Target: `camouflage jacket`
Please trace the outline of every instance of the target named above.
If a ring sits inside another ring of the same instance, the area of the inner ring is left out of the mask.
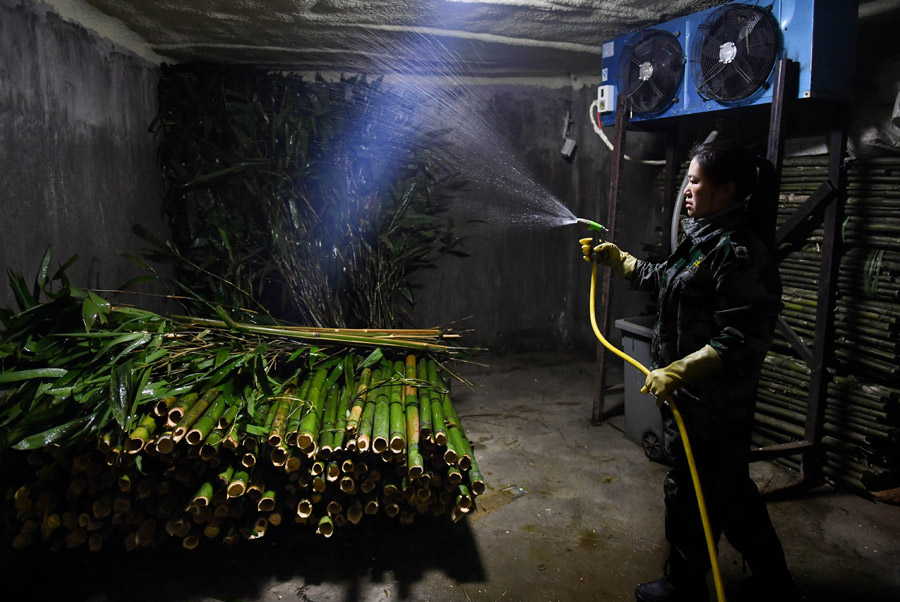
[[[781,307],[781,286],[774,258],[747,226],[743,205],[738,204],[707,218],[684,220],[686,239],[665,262],[656,264],[639,260],[631,276],[632,287],[657,293],[656,320],[651,347],[652,368],[663,367],[709,344],[718,352],[724,367],[722,376],[685,387],[679,396],[679,407],[686,423],[692,423],[693,429],[720,437],[735,436],[749,430],[752,421],[757,381],[763,360],[772,340],[775,319]]]

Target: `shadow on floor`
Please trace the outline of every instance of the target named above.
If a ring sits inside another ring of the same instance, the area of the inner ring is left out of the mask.
[[[0,557],[4,599],[88,601],[176,601],[207,597],[218,600],[263,599],[272,582],[298,582],[294,599],[311,602],[306,590],[325,584],[329,590],[328,599],[355,602],[362,600],[361,583],[388,583],[402,601],[410,599],[411,588],[429,572],[435,571],[458,583],[482,583],[487,577],[468,521],[453,524],[447,519],[419,518],[413,526],[398,526],[396,520],[370,518],[356,527],[345,527],[328,540],[304,530],[231,546],[209,542],[190,552],[167,542],[150,550],[127,553],[116,551],[91,553],[84,549],[58,552],[32,550],[21,553],[4,552]]]

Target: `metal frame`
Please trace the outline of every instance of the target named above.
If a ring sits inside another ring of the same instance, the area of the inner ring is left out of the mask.
[[[832,103],[830,116],[828,180],[775,232],[775,248],[797,236],[809,221],[821,217],[824,231],[817,306],[815,338],[811,349],[779,315],[777,326],[810,369],[810,376],[807,409],[803,440],[751,450],[751,462],[801,454],[802,458],[800,486],[809,486],[819,479],[821,466],[821,447],[828,382],[827,365],[833,354],[834,340],[834,310],[836,305],[837,275],[840,247],[839,229],[846,197],[846,176],[842,165],[847,143],[846,112],[844,103]],[[769,127],[767,157],[774,168],[779,191],[788,121],[797,96],[798,66],[794,61],[782,59],[777,62]],[[616,131],[607,215],[610,237],[614,239],[627,128],[627,101],[619,97],[616,115]],[[598,345],[592,419],[596,425],[605,419],[606,349]],[[668,131],[668,141],[665,189],[666,200],[674,199],[677,173],[676,148],[678,132],[676,127]],[[601,291],[601,327],[608,330],[610,318],[611,278],[609,271],[604,270]],[[777,207],[777,197],[768,209],[774,230]]]

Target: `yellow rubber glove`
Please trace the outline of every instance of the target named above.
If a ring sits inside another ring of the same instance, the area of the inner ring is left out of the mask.
[[[579,241],[581,245],[585,261],[593,261],[611,268],[618,274],[623,277],[629,277],[633,271],[637,261],[634,257],[618,248],[615,244],[607,242],[594,246],[592,238],[584,238]]]
[[[724,372],[724,367],[718,353],[712,346],[707,344],[703,348],[676,361],[664,368],[653,370],[647,375],[646,380],[641,392],[645,394],[652,393],[660,399],[665,399],[671,396],[674,391],[685,384],[691,384],[720,375]]]

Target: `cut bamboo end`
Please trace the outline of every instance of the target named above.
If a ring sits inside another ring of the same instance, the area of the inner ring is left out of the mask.
[[[189,550],[195,550],[199,545],[200,541],[198,537],[192,534],[185,536],[182,540],[182,547]]]
[[[165,433],[157,439],[155,446],[156,450],[159,454],[166,455],[170,454],[174,451],[176,443],[171,433]]]
[[[351,524],[356,525],[361,521],[364,515],[364,512],[362,508],[351,507],[348,511],[347,515],[347,519]]]
[[[374,515],[378,513],[379,507],[379,501],[374,498],[367,500],[367,501],[364,507],[364,513],[368,515]]]
[[[270,456],[270,461],[274,466],[281,467],[285,465],[287,461],[288,457],[288,450],[282,447],[276,447],[271,451]]]
[[[328,516],[324,516],[320,518],[317,528],[316,533],[325,537],[328,538],[332,536],[334,532],[334,523],[332,519]]]
[[[367,435],[364,434],[357,437],[356,442],[357,451],[360,453],[365,453],[369,451],[370,445],[370,441]]]
[[[340,477],[341,473],[341,469],[340,465],[336,462],[332,462],[327,466],[326,479],[327,481],[332,482],[337,481]]]
[[[124,450],[126,454],[130,454],[131,455],[136,454],[143,450],[147,442],[147,439],[143,437],[131,437],[126,441]]]
[[[382,454],[388,450],[389,448],[388,440],[384,437],[376,437],[372,442],[371,446],[374,453],[378,454]]]
[[[471,483],[471,489],[473,494],[477,496],[481,495],[485,492],[486,488],[484,481],[480,480],[473,480]]]
[[[227,495],[228,499],[236,498],[242,496],[246,491],[246,484],[242,482],[235,482],[230,484],[227,489]]]
[[[293,473],[300,470],[302,466],[302,460],[299,456],[291,455],[285,463],[285,471],[289,473]]]
[[[360,488],[363,493],[367,494],[372,492],[377,486],[377,482],[371,479],[367,479],[360,484]]]
[[[390,445],[390,449],[396,454],[403,453],[406,449],[406,442],[404,438],[400,436],[396,436],[391,438]]]
[[[354,469],[354,463],[352,459],[345,459],[341,464],[341,471],[344,473],[352,473]]]
[[[192,429],[186,434],[185,439],[188,444],[194,446],[200,444],[204,440],[206,433],[198,429]]]
[[[346,525],[348,521],[347,517],[343,513],[339,513],[332,516],[333,521],[336,528],[340,528]]]
[[[241,463],[244,467],[249,468],[254,467],[258,459],[254,453],[247,451],[241,458]]]
[[[463,455],[459,457],[457,462],[460,469],[464,471],[468,471],[472,466],[472,460],[471,456],[467,455]]]
[[[343,510],[343,505],[336,500],[330,500],[326,507],[326,511],[328,515],[334,517],[334,515],[340,514]]]
[[[422,478],[425,473],[424,468],[421,464],[417,463],[413,463],[408,466],[408,474],[410,479],[418,479]]]
[[[307,499],[303,499],[298,503],[297,510],[297,517],[304,519],[308,518],[312,515],[313,507],[311,500]]]
[[[297,439],[297,447],[298,447],[305,452],[310,448],[317,444],[312,433],[307,432],[303,432],[298,434]]]
[[[349,476],[343,476],[340,481],[340,488],[344,493],[352,495],[356,492],[356,480]]]
[[[400,509],[399,505],[393,502],[390,502],[384,505],[384,511],[386,515],[392,518],[396,516],[399,513]]]
[[[94,552],[98,552],[102,550],[103,544],[103,539],[101,535],[95,533],[89,537],[88,542],[88,547],[90,551]]]
[[[258,511],[263,512],[270,512],[274,510],[276,506],[276,503],[274,497],[276,492],[272,491],[268,491],[258,500],[257,507]]]
[[[450,448],[449,448],[443,453],[443,458],[446,464],[452,466],[456,466],[459,460],[459,457],[456,451]]]
[[[274,433],[269,436],[267,440],[268,445],[272,447],[279,447],[282,443],[282,437],[279,433]]]
[[[264,537],[269,526],[269,522],[267,518],[260,518],[255,522],[250,534],[249,539],[252,540],[258,539]]]
[[[439,430],[434,433],[434,440],[436,445],[443,446],[447,445],[448,438],[446,432]]]

